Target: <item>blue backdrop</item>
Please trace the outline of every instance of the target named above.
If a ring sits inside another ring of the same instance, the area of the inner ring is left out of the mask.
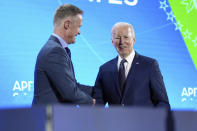
[[[68,3],[76,5],[84,11],[83,20],[83,25],[81,29],[81,35],[77,37],[76,43],[70,46],[72,53],[72,58],[78,83],[94,85],[95,80],[98,72],[99,66],[105,62],[117,56],[116,50],[114,48],[111,43],[110,37],[111,28],[116,22],[123,21],[131,23],[134,27],[136,35],[136,42],[134,48],[139,53],[157,59],[161,69],[169,98],[170,103],[173,109],[197,109],[197,71],[190,56],[183,38],[179,29],[176,28],[176,21],[172,14],[169,20],[167,13],[171,12],[171,8],[167,6],[166,10],[160,5],[164,0],[144,1],[146,0],[130,0],[134,5],[127,4],[128,0],[45,0],[2,0],[0,3],[0,25],[1,29],[0,34],[0,102],[0,108],[30,106],[33,98],[33,82],[34,68],[37,55],[40,49],[45,43],[53,31],[53,24],[52,24],[54,12],[58,6],[64,3]],[[169,5],[168,0],[165,4]]]

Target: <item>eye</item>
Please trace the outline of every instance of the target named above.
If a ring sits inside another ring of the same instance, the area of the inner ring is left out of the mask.
[[[115,37],[115,39],[119,40],[121,38],[119,37]]]
[[[127,39],[128,37],[129,36],[125,36],[123,37]]]

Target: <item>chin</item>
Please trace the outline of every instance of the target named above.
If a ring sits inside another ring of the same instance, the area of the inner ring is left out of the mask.
[[[72,41],[72,43],[73,43],[77,42],[75,40],[75,37]]]
[[[121,55],[125,55],[126,53],[122,51],[119,51],[120,56]]]
[[[124,58],[128,56],[128,54],[126,53],[120,53],[119,52],[120,56],[124,57]]]
[[[74,44],[76,42],[70,42],[70,44]]]
[[[75,40],[73,40],[69,42],[71,43],[69,44],[74,44],[75,42]]]

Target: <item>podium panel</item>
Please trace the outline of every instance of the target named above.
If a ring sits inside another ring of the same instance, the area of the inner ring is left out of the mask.
[[[162,109],[142,108],[130,108],[114,107],[106,109],[102,108],[85,107],[81,108],[70,108],[62,106],[55,106],[53,109],[53,127],[54,131],[64,131],[68,130],[77,131],[81,130],[88,131],[142,131],[166,131],[166,110]]]
[[[173,113],[174,123],[176,131],[197,131],[197,112],[191,111],[174,111]]]
[[[0,110],[0,130],[3,131],[45,131],[45,124],[46,114],[45,107],[37,107],[35,108],[30,108],[18,109],[14,109]]]
[[[15,109],[6,109],[0,110],[0,131],[197,131],[197,112],[191,111],[174,111],[168,112],[167,110],[160,108],[153,108],[131,107],[111,107],[106,109],[103,107],[98,107],[84,106],[77,108],[73,106],[65,105],[55,105],[57,106],[35,107],[31,108]]]

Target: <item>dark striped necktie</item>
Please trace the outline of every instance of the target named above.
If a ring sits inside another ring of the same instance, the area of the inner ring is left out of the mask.
[[[124,91],[124,84],[126,79],[125,72],[125,68],[124,63],[128,61],[124,60],[126,59],[122,59],[121,63],[120,61],[119,72],[119,81],[120,87],[122,94]]]

